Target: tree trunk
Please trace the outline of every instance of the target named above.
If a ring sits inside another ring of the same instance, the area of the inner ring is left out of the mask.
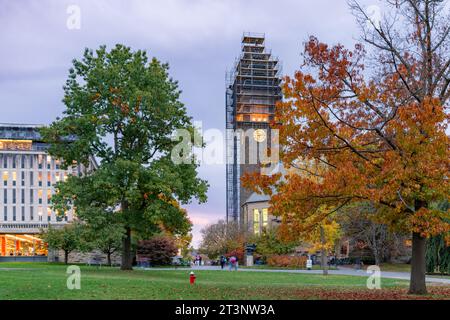
[[[327,255],[327,251],[325,247],[326,245],[324,230],[322,226],[320,228],[320,235],[322,247],[321,252],[321,264],[323,271],[323,275],[328,275],[328,270]]]
[[[412,239],[412,249],[411,270],[410,281],[409,294],[426,294],[427,292],[425,279],[426,269],[426,261],[425,257],[426,253],[426,238],[423,237],[418,233],[413,232]]]
[[[69,253],[68,251],[64,251],[64,262],[67,266],[68,263],[68,259]]]
[[[111,266],[111,254],[109,251],[107,254],[107,262],[108,266]]]
[[[377,253],[375,254],[374,255],[375,261],[375,265],[380,266],[381,262],[381,259],[379,254]]]
[[[123,240],[122,260],[121,269],[122,270],[132,270],[132,266],[131,245],[131,231],[130,227],[126,227],[126,234]]]

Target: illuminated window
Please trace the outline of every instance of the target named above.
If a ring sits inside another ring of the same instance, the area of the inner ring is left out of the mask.
[[[46,159],[47,161],[47,169],[50,169],[51,167],[51,156],[48,155]]]
[[[254,233],[255,235],[259,235],[260,233],[260,213],[258,209],[253,209],[253,223]]]
[[[43,176],[42,178],[42,172],[39,172],[38,175],[38,185],[41,186],[42,186],[42,180]]]
[[[262,224],[263,228],[267,227],[268,225],[268,210],[267,208],[263,208],[262,211]]]
[[[61,160],[57,159],[55,161],[55,169],[58,170],[60,169],[60,161]]]
[[[41,189],[39,190],[38,191],[38,203],[41,204],[42,204],[43,190]]]
[[[47,186],[51,186],[51,173],[47,173]]]
[[[43,157],[42,155],[38,155],[38,168],[41,169],[42,169],[43,161]]]
[[[64,178],[63,178],[65,182],[67,180],[68,176],[68,175],[65,171],[64,174]]]
[[[57,172],[55,174],[55,181],[58,182],[60,181],[60,174],[61,173]]]
[[[47,190],[47,203],[50,203],[51,202],[51,198],[52,194],[51,196],[51,190]]]
[[[12,180],[13,180],[12,182],[13,186],[16,186],[17,174],[18,173],[14,171],[13,173],[12,171]]]
[[[41,205],[40,207],[39,205],[38,210],[39,221],[42,221],[43,211],[43,209]]]
[[[48,219],[46,220],[51,221],[51,216],[52,212],[50,208],[47,208],[47,215]]]
[[[4,171],[3,174],[3,185],[6,186],[8,181],[8,171]]]

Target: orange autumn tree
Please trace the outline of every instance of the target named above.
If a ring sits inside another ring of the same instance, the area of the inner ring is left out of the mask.
[[[328,275],[328,263],[327,258],[330,251],[334,248],[336,243],[340,236],[340,226],[334,219],[334,214],[318,223],[312,223],[306,220],[305,221],[301,233],[301,239],[309,245],[308,251],[312,252],[321,251],[321,266],[323,271],[323,275]],[[290,234],[290,230],[284,230],[284,234]],[[324,207],[320,210],[329,210],[329,208]]]
[[[370,201],[389,210],[380,210],[379,219],[391,227],[408,231],[412,234],[412,251],[410,293],[426,294],[425,275],[426,237],[450,231],[448,222],[449,212],[436,211],[431,204],[435,201],[449,199],[449,154],[447,129],[450,88],[449,20],[445,19],[442,1],[428,0],[416,1],[385,1],[398,16],[395,21],[385,18],[377,22],[372,21],[355,1],[351,4],[363,31],[363,40],[372,51],[357,43],[352,51],[340,45],[330,46],[313,37],[305,44],[304,63],[294,77],[285,77],[283,85],[284,100],[276,106],[276,117],[279,123],[273,125],[280,130],[281,160],[285,166],[299,166],[298,158],[326,166],[320,173],[299,167],[306,174],[300,175],[247,176],[244,180],[246,186],[272,195],[271,208],[273,214],[280,215],[285,232],[299,233],[305,221],[321,221],[348,204],[361,201]],[[332,209],[327,212],[319,210],[323,205]]]

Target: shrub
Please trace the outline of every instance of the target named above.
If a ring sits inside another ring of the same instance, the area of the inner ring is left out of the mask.
[[[141,257],[148,258],[152,265],[170,265],[174,256],[175,256],[177,252],[177,248],[173,239],[165,236],[156,236],[148,240],[143,240],[139,241],[137,249],[137,254]]]
[[[305,268],[306,267],[306,263],[307,257],[303,256],[298,256],[278,255],[273,255],[267,258],[267,263],[269,266],[280,267]]]

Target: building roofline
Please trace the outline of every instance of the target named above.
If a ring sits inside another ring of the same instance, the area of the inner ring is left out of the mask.
[[[42,124],[33,124],[15,123],[0,123],[0,127],[17,127],[30,128],[34,128],[43,127],[46,125]]]

